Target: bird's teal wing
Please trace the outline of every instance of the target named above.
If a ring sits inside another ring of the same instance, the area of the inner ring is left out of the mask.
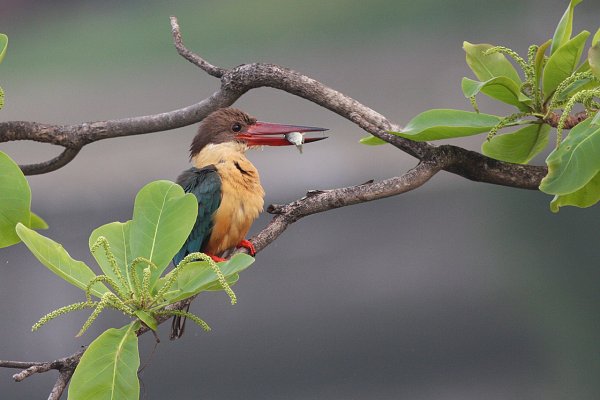
[[[173,264],[176,265],[186,256],[191,253],[202,251],[210,236],[213,225],[212,216],[221,204],[221,179],[215,167],[211,165],[200,169],[196,168],[192,168],[183,172],[177,179],[177,183],[183,187],[184,191],[195,195],[198,201],[198,215],[194,226],[188,238],[181,249],[173,259]]]

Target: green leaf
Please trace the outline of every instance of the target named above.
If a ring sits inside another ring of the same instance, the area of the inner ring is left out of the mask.
[[[380,145],[387,144],[387,142],[383,140],[372,135],[370,135],[364,137],[360,139],[360,143],[365,145],[374,146]]]
[[[577,191],[586,185],[600,170],[600,126],[591,124],[592,118],[590,117],[573,128],[566,139],[562,142],[559,148],[554,150],[547,158],[548,173],[541,183],[540,188],[544,193],[559,195],[566,195]]]
[[[205,290],[209,287],[216,289],[216,286],[220,286],[217,281],[218,277],[207,262],[193,262],[183,267],[170,291],[165,296],[165,304],[170,304],[185,299]],[[234,276],[233,282],[237,281],[237,274],[245,269],[254,262],[254,258],[245,254],[237,253],[227,261],[217,264],[229,283],[229,277]],[[172,273],[171,272],[161,279],[161,283],[166,282]]]
[[[501,76],[507,77],[520,86],[521,80],[516,70],[508,59],[502,53],[496,53],[485,55],[483,53],[494,46],[487,44],[472,44],[465,41],[463,44],[463,48],[466,53],[466,62],[480,81],[487,81],[493,78]]]
[[[598,43],[600,42],[600,28],[599,28],[594,35],[592,39],[592,46],[594,46]]]
[[[476,96],[480,91],[490,97],[511,105],[514,105],[522,111],[526,111],[530,109],[529,105],[532,103],[532,100],[521,92],[519,85],[512,80],[504,76],[500,76],[488,80],[484,82],[475,81],[465,77],[462,80],[462,90],[466,98]]]
[[[591,123],[593,125],[600,125],[600,112],[596,112],[596,113],[593,117]]]
[[[492,158],[512,163],[523,164],[527,163],[541,151],[545,148],[548,143],[551,127],[546,124],[533,124],[510,133],[496,136],[489,141],[484,142],[482,146],[482,153]]]
[[[574,206],[582,208],[590,207],[600,201],[600,173],[598,173],[586,184],[580,189],[572,193],[565,195],[556,195],[549,205],[552,212],[558,212],[560,207],[565,206]]]
[[[48,229],[48,224],[40,217],[36,214],[32,212],[30,214],[30,222],[29,227],[32,229]]]
[[[19,166],[5,153],[0,152],[0,248],[9,246],[19,242],[19,238],[15,231],[15,226],[19,223],[29,226],[31,218],[30,213],[31,194],[29,185]]]
[[[588,52],[588,56],[587,60],[589,64],[591,70],[595,77],[600,78],[600,43],[597,43],[591,47]]]
[[[145,311],[141,310],[138,310],[133,313],[139,318],[139,319],[151,329],[155,331],[157,330],[158,326],[158,324],[156,320],[152,315]]]
[[[534,67],[535,74],[538,84],[540,81],[544,64],[545,54],[547,49],[551,44],[553,40],[549,40],[544,43],[540,45],[536,53]]]
[[[89,240],[90,251],[92,246],[97,240],[101,236],[105,237],[110,246],[110,250],[114,256],[119,270],[122,276],[127,280],[129,288],[133,288],[132,279],[129,275],[129,266],[132,260],[132,256],[129,243],[130,237],[131,220],[124,223],[116,222],[106,224],[94,230],[91,234]],[[93,255],[103,272],[122,287],[107,258],[103,247],[99,247],[93,254]]]
[[[114,400],[118,399],[129,400],[139,399],[140,386],[137,374],[140,363],[138,348],[138,339],[135,332],[139,324],[132,323],[119,329],[110,328],[93,341],[83,355],[73,375],[68,391],[68,400]]]
[[[223,291],[223,288],[219,282],[218,281],[210,284],[202,288],[202,291]],[[226,277],[226,282],[227,282],[229,286],[234,286],[232,285],[236,284],[239,279],[239,274],[235,273]]]
[[[573,17],[574,11],[574,7],[579,4],[583,0],[571,0],[569,5],[565,12],[561,18],[556,28],[552,41],[551,54],[553,54],[563,45],[570,40],[572,32]]]
[[[151,287],[166,268],[173,257],[180,249],[187,238],[196,220],[198,209],[197,200],[193,194],[185,194],[182,188],[178,184],[168,181],[155,181],[142,188],[137,195],[135,201],[133,217],[130,230],[130,243],[132,258],[145,257],[156,264],[157,269],[152,271]],[[147,266],[140,264],[139,269],[141,277],[141,270]]]
[[[7,35],[3,34],[0,34],[0,63],[1,63],[5,56],[8,44],[8,39]]]
[[[87,285],[96,275],[85,263],[73,259],[65,249],[59,244],[48,238],[47,238],[19,223],[16,228],[16,232],[20,238],[39,261],[51,271],[66,281],[79,288],[85,290]],[[109,291],[104,284],[98,282],[91,288],[91,293],[100,298],[104,293]]]
[[[560,83],[571,75],[576,69],[582,54],[585,43],[590,33],[586,31],[582,32],[567,42],[551,55],[544,69],[543,78],[543,89],[546,99],[550,98]]]
[[[469,136],[489,131],[493,127],[500,122],[500,118],[496,116],[487,114],[449,109],[432,109],[419,114],[410,121],[401,132],[390,132],[390,133],[416,141],[427,141]]]

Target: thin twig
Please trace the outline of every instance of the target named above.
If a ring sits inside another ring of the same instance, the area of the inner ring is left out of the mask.
[[[74,159],[81,149],[82,148],[65,148],[58,156],[48,161],[36,164],[32,164],[21,166],[22,172],[26,175],[31,175],[42,174],[50,172],[58,169],[64,166]]]
[[[212,76],[217,78],[221,78],[227,70],[213,65],[198,55],[190,51],[184,46],[177,18],[171,15],[170,19],[172,28],[172,34],[175,47],[180,55]]]

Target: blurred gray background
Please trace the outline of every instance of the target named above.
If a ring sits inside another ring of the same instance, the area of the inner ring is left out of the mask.
[[[235,287],[239,303],[232,307],[224,293],[202,294],[191,308],[214,328],[209,334],[191,326],[182,340],[169,343],[167,325],[160,328],[161,341],[153,355],[154,340],[150,334],[141,338],[143,398],[212,399],[600,399],[599,256],[597,246],[599,209],[564,209],[556,216],[547,208],[551,198],[542,193],[478,184],[442,172],[421,189],[401,196],[333,211],[301,220],[265,249]],[[461,47],[463,40],[506,45],[525,55],[529,44],[545,42],[566,7],[567,0],[336,1],[105,1],[101,2],[1,0],[0,31],[9,34],[9,51],[0,69],[0,84],[6,92],[6,106],[0,113],[2,120],[26,120],[50,123],[75,123],[157,113],[189,105],[210,95],[220,84],[178,56],[171,43],[169,15],[178,15],[187,46],[217,65],[230,66],[256,61],[277,63],[307,74],[355,98],[401,124],[428,108],[470,108],[460,92],[460,78],[470,76]],[[89,233],[102,223],[130,219],[135,193],[150,180],[173,179],[188,166],[187,151],[195,130],[194,126],[167,132],[106,141],[88,145],[72,163],[54,173],[31,177],[34,210],[51,224],[45,234],[64,245],[73,257],[94,265],[86,245]],[[414,159],[390,147],[369,148],[357,143],[363,132],[353,124],[309,102],[270,88],[249,91],[236,105],[262,120],[329,127],[329,140],[306,147],[302,156],[293,148],[266,149],[249,155],[260,170],[269,203],[284,203],[302,196],[307,190],[345,186],[401,174],[416,164]],[[50,273],[21,244],[0,251],[0,359],[47,360],[70,354],[110,326],[121,326],[126,322],[118,312],[106,312],[81,339],[73,338],[88,314],[82,312],[55,320],[34,334],[29,328],[42,314],[82,299],[82,293]],[[11,370],[0,370],[0,399],[46,399],[56,375],[50,372],[14,384]],[[1,144],[0,148],[21,163],[44,161],[60,150],[33,142]],[[577,7],[575,29],[597,30],[600,3],[588,0]],[[477,151],[483,137],[452,142]],[[483,112],[506,112],[490,102],[479,101]],[[269,222],[266,214],[252,227],[255,232]]]

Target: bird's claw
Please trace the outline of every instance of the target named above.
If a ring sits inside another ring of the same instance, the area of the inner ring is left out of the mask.
[[[228,260],[225,258],[219,257],[215,255],[210,255],[209,253],[209,256],[213,261],[218,263],[219,262],[223,262]]]
[[[245,239],[239,243],[237,247],[239,248],[243,248],[241,247],[248,249],[249,254],[254,257],[256,254],[256,250],[253,244],[249,241]]]

